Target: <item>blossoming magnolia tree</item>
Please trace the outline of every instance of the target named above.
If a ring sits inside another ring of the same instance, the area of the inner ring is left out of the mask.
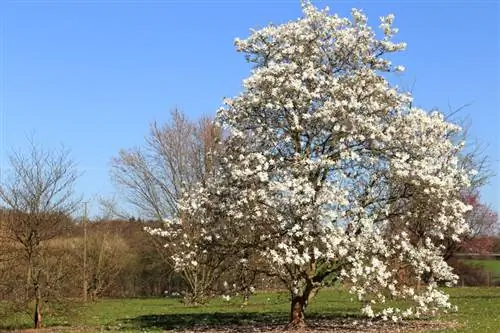
[[[177,266],[195,265],[204,252],[227,253],[227,258],[236,258],[243,253],[259,265],[259,270],[280,279],[291,293],[291,326],[304,325],[304,310],[319,288],[337,281],[345,283],[364,304],[362,310],[368,317],[378,316],[395,320],[408,316],[433,313],[440,308],[449,308],[448,296],[436,288],[438,281],[454,282],[457,278],[442,258],[440,239],[447,237],[457,238],[466,231],[463,215],[470,208],[460,200],[460,192],[468,183],[468,172],[460,167],[457,157],[462,146],[451,139],[460,131],[459,127],[447,122],[439,112],[428,112],[411,106],[411,96],[390,85],[383,74],[404,69],[400,66],[394,67],[385,55],[405,49],[405,44],[392,41],[397,29],[392,27],[393,15],[381,18],[381,38],[368,26],[366,17],[360,10],[352,10],[352,19],[340,18],[303,1],[303,18],[278,26],[269,26],[254,32],[247,40],[236,40],[236,47],[256,67],[245,81],[243,93],[228,101],[218,113],[217,120],[228,133],[221,158],[223,162],[213,177],[182,201],[180,218],[167,224],[161,234],[167,237],[184,229],[198,228],[197,239],[178,247]],[[415,242],[402,227],[386,232],[390,225],[408,226],[426,220],[423,237]],[[398,309],[388,307],[377,312],[371,309],[374,304],[384,303],[387,296],[408,300],[409,307]],[[425,274],[427,284],[419,289],[415,287]]]

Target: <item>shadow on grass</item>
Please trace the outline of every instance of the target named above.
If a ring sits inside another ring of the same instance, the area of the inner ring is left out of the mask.
[[[224,332],[253,332],[283,327],[289,322],[289,314],[282,312],[267,312],[263,313],[255,312],[241,312],[219,313],[215,313],[168,314],[160,315],[145,315],[121,320],[128,327],[144,330],[151,329],[177,330],[203,331],[208,329],[213,330],[224,330]],[[347,315],[337,314],[327,315],[323,313],[306,313],[306,320],[342,319]]]

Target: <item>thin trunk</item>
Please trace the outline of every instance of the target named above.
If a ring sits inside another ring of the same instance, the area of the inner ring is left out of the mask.
[[[30,299],[30,295],[32,284],[33,263],[33,251],[31,247],[31,246],[26,249],[27,253],[27,262],[28,260],[27,266],[26,285],[26,299]]]
[[[246,306],[247,306],[249,301],[250,293],[249,291],[244,291],[243,300],[243,304],[241,305]]]
[[[41,294],[40,290],[38,286],[35,286],[35,303],[34,322],[34,329],[38,329],[42,327],[42,323],[41,304]]]
[[[29,299],[30,297],[31,282],[32,268],[31,258],[30,257],[28,264],[26,282],[26,299]]]
[[[87,270],[87,202],[84,202],[84,208],[83,229],[83,302],[87,302],[88,291]]]
[[[199,296],[198,293],[198,275],[197,268],[195,269],[194,284],[194,292],[193,297],[194,301],[194,305],[197,305]]]

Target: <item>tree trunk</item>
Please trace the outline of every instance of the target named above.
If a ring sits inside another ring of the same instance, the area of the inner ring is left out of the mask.
[[[293,296],[292,298],[291,305],[290,322],[287,326],[287,328],[292,329],[302,328],[305,327],[304,315],[304,311],[306,306],[306,298],[303,296]]]
[[[34,328],[37,329],[41,328],[42,326],[41,304],[41,295],[40,291],[38,287],[35,287],[35,303],[34,322]]]
[[[32,271],[32,260],[30,255],[28,258],[28,263],[26,281],[26,299],[28,299],[30,298],[30,294],[32,283],[31,285]]]
[[[243,297],[243,301],[242,305],[245,306],[247,306],[249,301],[250,293],[247,291],[245,291]]]

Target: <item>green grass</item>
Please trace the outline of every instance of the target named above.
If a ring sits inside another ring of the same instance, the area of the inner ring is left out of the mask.
[[[54,308],[44,314],[45,326],[63,326],[57,332],[74,331],[73,327],[78,328],[78,332],[118,331],[123,332],[160,332],[166,329],[178,329],[189,328],[196,324],[222,325],[229,324],[245,324],[256,325],[272,323],[283,324],[288,321],[289,301],[286,293],[260,293],[251,298],[247,307],[240,307],[241,299],[236,298],[228,302],[217,299],[204,306],[185,306],[178,299],[166,298],[132,299],[107,299],[85,305],[76,303],[71,306],[72,311],[64,311]],[[460,328],[438,331],[442,333],[500,333],[500,288],[457,288],[449,290],[453,301],[459,308],[459,312],[440,316],[439,320],[459,322]],[[351,301],[351,295],[340,289],[328,289],[320,292],[307,309],[306,318],[331,318],[359,316],[359,303]],[[31,317],[28,313],[5,316],[1,315],[2,302],[0,304],[0,330],[20,328],[27,328],[31,326]]]
[[[468,265],[477,266],[482,268],[487,271],[491,273],[491,283],[493,283],[500,282],[500,260],[488,259],[483,260],[479,259],[462,259],[461,261]]]
[[[465,288],[450,289],[453,303],[458,306],[458,312],[456,313],[441,316],[441,320],[454,320],[461,324],[461,328],[438,331],[440,333],[487,333],[496,333],[500,332],[500,288],[470,287]]]
[[[500,260],[489,259],[485,260],[471,259],[466,259],[462,261],[466,263],[467,264],[476,265],[482,267],[486,270],[491,272],[496,276],[500,277]]]
[[[30,328],[32,327],[32,322],[34,307],[33,303],[29,309],[20,310],[17,304],[17,308],[13,308],[12,304],[0,301],[0,331],[7,330]],[[43,313],[43,318],[44,326],[50,327],[51,326],[70,326],[70,323],[78,316],[78,312],[81,308],[80,303],[75,303],[65,302],[46,306]]]

